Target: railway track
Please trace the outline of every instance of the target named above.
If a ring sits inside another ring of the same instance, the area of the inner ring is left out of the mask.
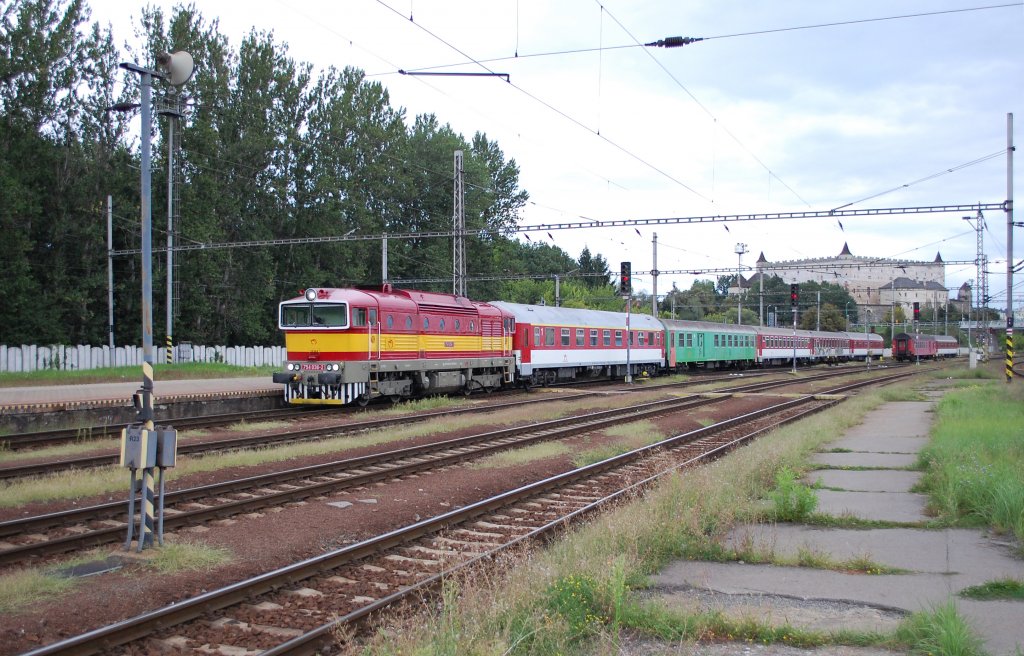
[[[171,530],[333,493],[345,489],[459,463],[497,451],[524,446],[534,442],[564,439],[587,432],[672,412],[687,410],[724,401],[727,397],[700,397],[693,396],[648,403],[515,427],[413,447],[170,492],[166,494],[165,527]],[[120,501],[0,522],[0,566],[46,556],[74,551],[119,541],[126,531],[125,503]],[[728,388],[722,392],[736,393],[760,391],[793,384],[792,380],[757,382]]]
[[[554,476],[388,533],[29,652],[30,656],[105,652],[144,653],[170,649],[218,651],[222,653],[305,654],[329,651],[340,627],[354,623],[437,584],[440,580],[529,540],[539,539],[643,488],[677,468],[703,463],[776,427],[838,403],[840,398],[808,395],[669,439],[592,465]],[[882,381],[872,379],[828,390],[834,394],[911,375],[899,372]]]
[[[15,452],[73,443],[92,442],[119,438],[123,424],[104,424],[0,435],[0,448]],[[307,407],[290,407],[276,409],[178,418],[169,422],[179,430],[194,430],[229,425],[241,422],[259,422],[283,419],[287,420],[345,416],[345,412],[335,407],[322,409]],[[690,385],[699,385],[730,378],[726,376],[715,376],[704,379],[697,377],[679,384]],[[592,384],[608,384],[609,381],[576,381],[551,385],[580,387]],[[378,404],[367,408],[359,408],[360,412],[390,408],[391,404]],[[746,372],[747,377],[765,375],[770,372]]]
[[[279,432],[254,436],[243,436],[190,443],[178,443],[178,456],[195,456],[306,441],[320,440],[361,431],[384,428],[392,424],[424,421],[438,417],[481,412],[534,403],[561,401],[580,398],[592,394],[587,391],[544,398],[536,398],[469,407],[444,409],[395,417],[362,420],[338,425],[308,429],[289,428]],[[119,463],[119,444],[104,453],[57,459],[18,465],[0,465],[0,482],[36,476],[53,475],[72,470],[107,466]],[[193,418],[196,422],[194,427],[235,423],[243,416],[251,420],[268,420],[272,416],[259,414],[254,417],[250,413],[245,415],[230,415],[230,421],[225,420],[229,415],[218,415],[219,421],[210,418],[213,423],[203,424],[204,417]],[[690,380],[662,385],[658,389],[699,385],[726,380],[736,380],[735,375],[702,380]],[[292,409],[277,418],[309,418],[311,414],[298,414]],[[315,411],[317,417],[338,415],[336,410]],[[821,376],[833,376],[835,371],[802,379],[812,381]],[[172,425],[180,431],[182,424],[175,420]],[[653,388],[630,388],[634,392]]]

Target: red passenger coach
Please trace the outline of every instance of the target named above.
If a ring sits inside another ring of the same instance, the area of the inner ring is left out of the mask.
[[[302,297],[282,302],[279,307],[279,327],[285,334],[287,357],[284,371],[273,375],[274,382],[284,384],[286,401],[293,404],[345,404],[353,401],[364,403],[379,395],[397,399],[429,393],[494,389],[514,379],[511,337],[515,329],[513,316],[490,304],[473,302],[461,296],[395,289],[387,285],[354,289],[320,288],[306,289]]]
[[[654,375],[664,364],[664,327],[652,316],[641,314],[631,315],[628,335],[626,329],[626,313],[519,304],[496,301],[491,304],[514,316],[516,331],[513,338],[513,348],[520,377],[534,384],[543,384],[580,378],[625,376],[628,368],[632,375]]]
[[[937,359],[941,357],[955,357],[959,351],[959,344],[955,337],[940,335],[934,335],[899,333],[893,338],[892,353],[894,358],[898,361],[904,361],[920,359]]]

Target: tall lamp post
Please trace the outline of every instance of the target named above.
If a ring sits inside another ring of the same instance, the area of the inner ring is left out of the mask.
[[[142,469],[142,493],[139,523],[138,551],[153,544],[155,533],[162,545],[163,528],[164,468],[174,466],[176,447],[176,432],[168,427],[157,431],[154,425],[153,372],[154,363],[152,289],[151,150],[152,109],[152,84],[154,78],[162,79],[175,86],[181,86],[192,76],[194,69],[192,58],[188,53],[179,52],[174,54],[165,53],[158,56],[159,71],[142,67],[134,63],[121,63],[120,67],[140,76],[141,144],[141,201],[142,281],[143,375],[142,387],[139,392],[139,419],[142,424],[127,427],[122,433],[121,465],[131,470],[131,478],[126,549],[130,547],[133,531],[136,471]],[[154,471],[157,467],[160,472],[160,497],[155,494]],[[159,501],[159,512],[155,512],[155,501]]]
[[[741,325],[741,310],[742,288],[741,278],[742,256],[746,251],[748,245],[741,243],[737,243],[734,250],[738,256],[737,281],[737,325]]]

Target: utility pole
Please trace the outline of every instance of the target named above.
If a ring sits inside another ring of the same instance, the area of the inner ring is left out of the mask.
[[[976,259],[975,304],[983,318],[988,292],[987,277],[987,258],[984,251],[983,238],[985,226],[985,219],[980,209],[975,217],[962,217],[969,222],[976,231]],[[979,344],[985,344],[987,340],[980,334],[978,334]]]
[[[166,105],[159,113],[168,117],[167,158],[167,229],[166,272],[166,344],[165,360],[168,365],[174,362],[173,335],[174,300],[174,260],[173,256],[174,230],[177,217],[175,213],[178,209],[175,180],[177,143],[175,137],[177,121],[181,116],[179,105],[178,88],[172,87],[164,98]]]
[[[1007,256],[1006,285],[1007,308],[1005,373],[1007,385],[1012,381],[1012,370],[1014,353],[1013,348],[1013,330],[1014,326],[1013,303],[1013,205],[1013,113],[1007,113],[1007,200],[1006,204]]]
[[[652,316],[656,318],[658,317],[658,303],[657,299],[658,295],[657,290],[658,277],[659,273],[657,267],[657,234],[653,232],[653,238],[652,242],[653,246],[652,275]]]
[[[108,255],[108,322],[109,348],[114,349],[114,305],[113,282],[113,258],[112,254],[113,249],[112,224],[112,196],[107,195],[107,233]]]
[[[746,251],[748,245],[741,243],[737,243],[734,250],[738,256],[737,277],[737,325],[741,325],[742,281],[741,269],[742,267],[742,256]]]
[[[453,215],[454,231],[453,276],[453,294],[466,297],[466,282],[465,251],[464,240],[465,226],[463,172],[463,150],[455,150],[454,155],[454,211]]]

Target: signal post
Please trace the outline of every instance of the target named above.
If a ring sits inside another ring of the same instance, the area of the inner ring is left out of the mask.
[[[631,302],[631,262],[621,262],[620,267],[620,292],[625,300],[626,310],[626,370],[625,381],[628,385],[632,383],[631,368],[631,337],[630,328]]]

